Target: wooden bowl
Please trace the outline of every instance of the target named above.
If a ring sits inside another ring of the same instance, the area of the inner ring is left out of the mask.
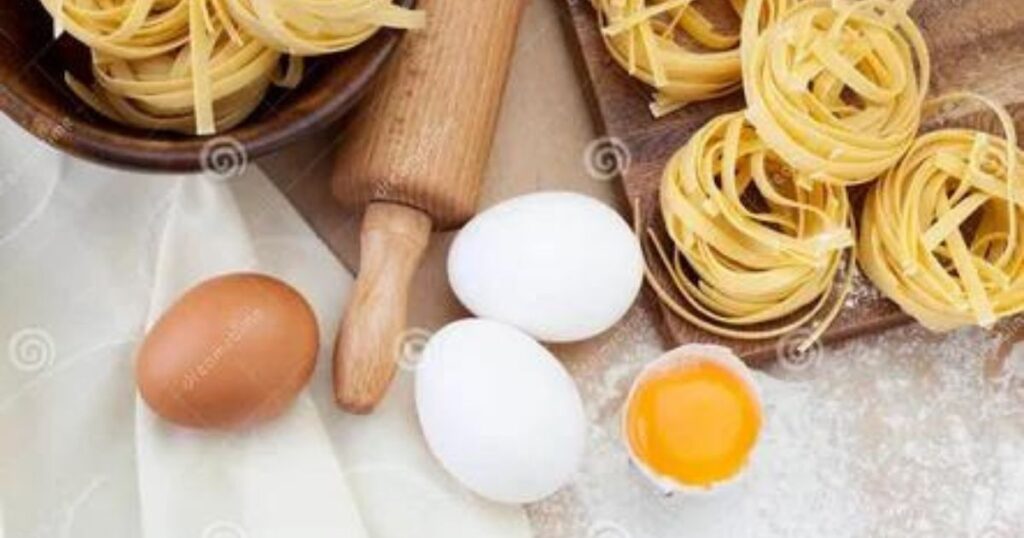
[[[359,47],[343,53],[307,60],[306,75],[297,89],[272,89],[257,110],[241,125],[210,137],[197,137],[165,132],[142,130],[117,124],[94,112],[68,89],[64,81],[65,70],[79,71],[88,64],[88,50],[67,34],[56,40],[52,39],[52,19],[38,0],[0,0],[0,94],[0,110],[42,140],[68,153],[104,164],[150,171],[193,171],[208,169],[218,170],[240,159],[252,160],[274,151],[307,134],[330,125],[346,114],[366,91],[371,80],[395,49],[402,32],[385,28]],[[400,0],[399,4],[411,6],[415,0]],[[217,164],[214,159],[228,159]]]

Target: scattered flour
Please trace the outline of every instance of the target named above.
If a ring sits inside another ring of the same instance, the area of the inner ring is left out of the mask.
[[[569,366],[581,386],[591,423],[590,440],[585,466],[574,484],[553,499],[529,509],[539,538],[864,538],[915,537],[1016,538],[1024,536],[1024,347],[999,376],[986,375],[986,361],[1000,341],[997,336],[978,330],[966,330],[938,337],[916,327],[903,328],[821,352],[812,368],[794,371],[777,370],[759,375],[767,407],[764,435],[743,482],[706,499],[661,496],[630,466],[618,432],[619,410],[633,376],[645,362],[660,354],[651,331],[652,321],[635,313],[585,362]]]
[[[883,297],[880,291],[874,286],[870,282],[862,272],[856,266],[851,281],[851,288],[846,298],[843,309],[852,310],[864,304],[873,304],[881,301]]]

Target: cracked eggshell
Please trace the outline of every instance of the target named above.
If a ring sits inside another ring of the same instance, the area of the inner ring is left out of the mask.
[[[764,401],[758,384],[750,368],[728,348],[722,346],[707,344],[686,344],[669,351],[644,366],[633,382],[621,409],[619,426],[621,435],[632,465],[662,494],[668,496],[676,494],[690,498],[714,497],[733,490],[744,480],[759,448],[760,442],[756,443],[743,466],[736,475],[708,486],[687,485],[671,477],[662,475],[648,465],[636,452],[629,435],[628,411],[639,388],[652,376],[664,371],[699,362],[711,362],[734,375],[745,385],[756,403],[759,414],[764,415]]]
[[[642,284],[644,265],[641,247],[629,226],[617,212],[593,198],[571,192],[543,192],[518,197],[499,204],[481,213],[466,225],[453,242],[448,259],[449,279],[458,299],[475,315],[508,323],[545,342],[570,342],[590,338],[610,328],[623,317],[635,300]]]

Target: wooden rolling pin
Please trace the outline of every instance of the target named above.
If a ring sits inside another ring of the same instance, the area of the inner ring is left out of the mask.
[[[332,185],[335,197],[346,207],[366,207],[361,234],[360,268],[354,291],[343,317],[334,357],[335,397],[339,406],[353,413],[369,413],[383,397],[395,373],[405,333],[410,283],[427,245],[432,227],[447,229],[461,225],[474,214],[517,31],[525,0],[421,0],[417,6],[428,13],[427,29],[409,33],[350,126],[338,154]]]

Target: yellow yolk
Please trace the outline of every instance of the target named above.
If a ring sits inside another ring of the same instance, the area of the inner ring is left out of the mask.
[[[698,361],[691,364],[653,374],[642,381],[634,393],[627,409],[627,437],[635,455],[657,474],[674,479],[686,485],[705,486],[733,477],[742,469],[757,439],[761,424],[761,416],[757,401],[746,383],[724,367],[710,361]]]

